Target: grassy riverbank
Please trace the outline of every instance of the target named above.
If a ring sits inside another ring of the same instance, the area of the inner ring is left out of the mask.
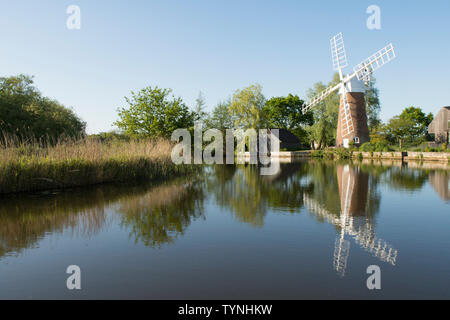
[[[96,139],[61,141],[51,146],[37,142],[19,143],[11,140],[6,146],[0,148],[0,194],[63,188],[114,182],[145,181],[162,179],[185,174],[194,170],[195,166],[175,165],[170,158],[172,144],[165,140],[123,141],[102,142]]]
[[[333,159],[335,160],[340,159],[385,159],[408,160],[431,161],[439,161],[450,162],[450,152],[421,152],[403,151],[395,152],[397,151],[381,152],[362,152],[356,149],[355,150],[349,149],[339,148],[331,149],[332,148],[324,150],[317,150],[310,153],[312,158]]]

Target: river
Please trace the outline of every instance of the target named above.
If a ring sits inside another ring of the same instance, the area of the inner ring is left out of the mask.
[[[0,198],[0,299],[314,299],[369,299],[450,298],[450,171],[448,165],[436,163],[354,162],[303,161],[283,164],[275,176],[262,176],[257,165],[206,166],[194,177],[173,180],[151,185],[106,185],[69,190],[16,195]],[[79,266],[81,273],[81,290],[68,290],[66,268],[71,265]],[[379,266],[381,273],[381,290],[368,290],[367,285],[367,268],[373,265]]]

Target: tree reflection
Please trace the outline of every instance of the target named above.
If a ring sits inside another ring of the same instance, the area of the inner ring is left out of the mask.
[[[265,216],[270,208],[293,212],[298,212],[302,205],[302,201],[301,185],[299,177],[305,173],[301,164],[282,164],[282,170],[275,176],[262,176],[260,166],[248,164],[247,165],[227,166],[216,166],[212,168],[213,174],[209,175],[207,182],[208,190],[213,192],[216,202],[218,205],[231,211],[239,221],[250,224],[255,227],[263,227]]]
[[[181,182],[173,183],[157,187],[144,195],[124,199],[119,202],[118,211],[123,214],[122,225],[130,229],[130,237],[134,238],[135,242],[141,242],[147,246],[159,248],[164,244],[173,243],[178,236],[183,234],[192,221],[198,218],[204,218],[203,207],[203,191],[202,186],[198,183],[185,183]]]
[[[178,180],[160,186],[146,185],[135,186],[125,185],[107,185],[66,191],[12,196],[2,199],[0,206],[0,257],[7,255],[18,255],[23,249],[35,247],[39,241],[49,234],[62,234],[78,238],[89,238],[96,235],[105,227],[110,225],[115,216],[107,213],[109,207],[123,214],[121,218],[124,226],[131,228],[131,236],[147,245],[154,247],[159,247],[164,243],[170,243],[187,228],[193,219],[203,217],[202,196],[202,186],[191,183],[186,179]]]
[[[395,264],[397,251],[375,235],[376,220],[381,200],[379,185],[384,184],[396,189],[407,190],[420,190],[428,181],[444,201],[448,201],[450,176],[447,166],[427,165],[372,161],[350,162],[311,161],[282,164],[275,176],[261,176],[261,167],[254,165],[227,165],[207,166],[199,177],[194,180],[185,178],[153,186],[108,185],[47,194],[10,196],[0,201],[0,257],[20,253],[23,249],[32,247],[49,234],[62,233],[78,237],[92,237],[110,224],[113,218],[118,218],[134,241],[155,248],[172,243],[183,234],[194,220],[204,218],[203,202],[206,194],[211,194],[217,205],[232,213],[237,220],[258,228],[263,227],[268,212],[299,214],[305,206],[311,215],[319,221],[333,224],[337,233],[334,257],[334,265],[339,274],[344,275],[346,263],[350,250],[350,239],[382,261]],[[108,207],[120,215],[108,214]]]
[[[101,188],[90,188],[73,192],[49,193],[43,193],[32,195],[20,195],[3,198],[0,205],[0,256],[18,254],[24,249],[34,247],[47,233],[63,233],[70,234],[75,237],[90,237],[98,233],[109,221],[105,212],[105,205],[126,191],[106,186]],[[128,192],[132,191],[128,188]]]
[[[381,198],[378,185],[389,170],[371,165],[347,162],[340,163],[323,161],[298,162],[300,163],[281,164],[279,172],[273,176],[261,176],[259,167],[255,165],[225,166],[217,166],[213,168],[207,183],[208,189],[213,191],[217,204],[230,210],[238,220],[256,227],[263,227],[264,219],[269,209],[299,213],[304,205],[317,220],[333,224],[338,234],[335,245],[334,262],[334,267],[340,275],[344,276],[347,261],[350,250],[350,243],[349,239],[353,239],[359,246],[381,260],[392,264],[396,263],[397,251],[383,240],[376,237],[375,232],[375,217],[379,210]]]
[[[391,187],[396,190],[416,191],[422,189],[426,182],[427,182],[429,173],[424,170],[418,170],[410,169],[406,167],[392,167],[388,174],[384,176],[384,182]]]
[[[222,207],[229,208],[235,215],[239,221],[250,224],[255,227],[262,227],[264,223],[264,218],[267,212],[267,204],[265,200],[264,193],[264,189],[258,167],[254,165],[238,165],[236,166],[214,166],[214,176],[208,182],[208,188],[213,191],[218,205]]]

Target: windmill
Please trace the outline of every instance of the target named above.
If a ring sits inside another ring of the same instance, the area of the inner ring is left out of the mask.
[[[340,102],[336,141],[336,146],[348,148],[350,141],[354,141],[355,145],[360,145],[370,140],[365,107],[365,83],[369,82],[373,72],[392,60],[396,57],[394,49],[391,43],[371,56],[353,68],[353,73],[348,75],[344,75],[343,70],[348,65],[342,32],[330,39],[333,66],[334,70],[339,72],[340,81],[337,85],[331,86],[313,98],[302,108],[302,112],[306,113],[323,101],[332,93],[339,89],[340,97]]]

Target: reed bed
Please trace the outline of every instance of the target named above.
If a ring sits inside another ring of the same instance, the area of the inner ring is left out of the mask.
[[[168,140],[157,139],[102,142],[97,139],[61,139],[55,142],[4,138],[0,150],[0,194],[64,188],[113,182],[122,182],[142,180],[149,181],[184,174],[193,170],[192,166],[176,165],[170,159],[172,144]]]

